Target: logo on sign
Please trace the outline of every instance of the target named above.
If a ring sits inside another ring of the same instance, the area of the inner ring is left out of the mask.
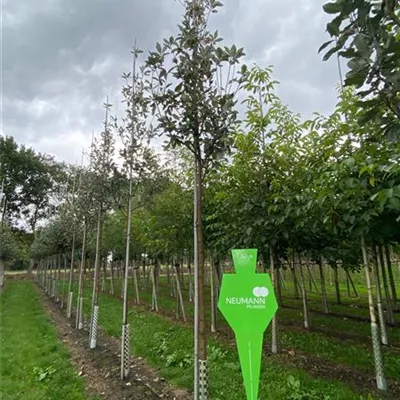
[[[256,297],[267,297],[269,293],[268,289],[265,287],[255,287],[253,290],[253,295]]]

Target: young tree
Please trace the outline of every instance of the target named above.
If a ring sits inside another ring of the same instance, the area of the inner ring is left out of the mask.
[[[127,212],[124,279],[123,296],[122,332],[121,341],[121,379],[127,378],[130,370],[129,349],[128,299],[128,276],[129,266],[131,259],[130,249],[131,245],[131,231],[132,219],[133,199],[135,195],[141,195],[138,191],[143,180],[149,173],[154,165],[152,162],[153,154],[147,147],[151,137],[151,129],[147,123],[147,100],[145,96],[143,76],[143,72],[137,66],[138,57],[143,52],[135,46],[132,51],[133,57],[133,61],[132,72],[123,75],[126,81],[124,86],[122,92],[126,106],[125,116],[122,120],[122,125],[118,126],[116,121],[116,126],[122,139],[124,147],[120,153],[124,161],[124,168],[129,184],[127,204]],[[135,289],[138,291],[136,275],[134,270],[135,282]]]
[[[185,146],[193,153],[194,169],[195,221],[194,225],[195,237],[195,362],[195,398],[207,399],[207,359],[204,278],[205,280],[203,229],[203,197],[204,181],[207,170],[227,152],[231,142],[231,133],[237,117],[235,107],[235,94],[239,87],[236,75],[236,66],[243,53],[242,49],[223,47],[219,46],[220,39],[217,30],[214,34],[208,30],[208,17],[222,5],[218,0],[185,0],[185,10],[178,35],[164,40],[163,44],[158,43],[155,51],[151,52],[147,61],[149,81],[153,96],[152,102],[153,110],[157,115],[160,127],[167,136],[169,147]],[[200,386],[200,394],[198,388],[198,382]],[[198,367],[200,371],[198,380]]]
[[[92,184],[93,186],[91,190],[93,194],[94,202],[97,216],[95,261],[92,296],[92,300],[89,343],[90,348],[95,348],[97,344],[97,328],[99,312],[98,298],[100,270],[100,266],[104,259],[102,238],[103,234],[104,219],[107,212],[111,207],[114,194],[116,180],[115,177],[116,170],[114,160],[114,138],[110,129],[109,118],[109,111],[111,106],[108,101],[104,104],[105,114],[104,129],[101,134],[100,140],[94,143],[92,150],[93,154],[91,167],[93,176]]]

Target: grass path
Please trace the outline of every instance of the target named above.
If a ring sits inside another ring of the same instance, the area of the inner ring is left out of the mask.
[[[32,400],[86,400],[83,380],[78,376],[70,362],[68,353],[59,340],[57,336],[56,330],[45,311],[41,303],[37,292],[30,281],[10,281],[1,295],[0,304],[0,347],[1,352],[0,361],[0,400],[9,400],[23,399]]]

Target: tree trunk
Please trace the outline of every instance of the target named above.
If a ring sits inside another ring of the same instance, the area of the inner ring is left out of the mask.
[[[142,285],[144,290],[148,289],[147,288],[146,282],[147,284],[146,275],[146,259],[147,258],[143,257],[142,264],[143,274],[143,278]]]
[[[72,309],[73,293],[74,270],[75,252],[75,228],[74,230],[72,240],[71,259],[69,275],[68,289],[67,310],[67,318],[71,318]]]
[[[79,268],[78,293],[76,313],[76,329],[83,329],[83,307],[84,285],[84,272],[86,260],[86,251],[87,229],[87,220],[85,217],[83,232],[82,248],[81,261]]]
[[[313,285],[315,289],[318,294],[318,288],[315,281],[314,277],[313,277],[311,269],[309,264],[309,260],[307,258],[306,262],[307,261],[306,265],[309,276],[310,281],[310,291],[312,291],[312,287]]]
[[[58,256],[56,272],[55,287],[55,302],[58,303],[60,302],[60,285],[61,267],[61,255],[59,254]]]
[[[221,263],[219,257],[217,257],[215,261],[215,270],[217,281],[218,287],[221,287],[222,278],[222,274]]]
[[[283,263],[280,263],[280,267],[278,271],[279,271],[280,279],[280,281],[282,285],[284,290],[287,290],[286,280],[285,278],[283,266]]]
[[[99,291],[99,285],[101,257],[102,230],[102,211],[101,206],[98,213],[97,226],[96,245],[95,260],[94,271],[93,284],[92,295],[91,316],[89,338],[89,346],[91,349],[96,348],[97,344],[97,327],[99,311],[98,301]]]
[[[177,292],[177,297],[179,301],[180,308],[182,315],[183,321],[185,322],[187,321],[186,316],[183,299],[181,287],[181,283],[179,277],[179,265],[177,262],[175,265],[176,284]]]
[[[272,354],[277,354],[279,351],[279,340],[278,319],[277,314],[275,314],[272,320],[272,325],[271,350]],[[275,254],[272,246],[271,245],[269,249],[270,251],[270,267],[271,279],[274,290],[275,291],[276,291],[277,283],[277,276],[275,266]]]
[[[276,257],[276,262],[274,266],[275,268],[274,274],[275,273],[276,286],[278,305],[281,307],[283,303],[282,290],[281,273],[281,269],[282,265],[279,259],[279,258]]]
[[[167,264],[167,282],[170,286],[171,277],[170,276],[170,267],[168,261]]]
[[[358,297],[358,295],[357,291],[350,274],[348,271],[346,271],[347,277],[350,283],[354,293],[355,298],[356,297]]]
[[[364,237],[361,237],[361,248],[363,257],[364,267],[366,275],[370,316],[371,324],[371,332],[374,357],[375,368],[377,387],[378,389],[386,391],[387,389],[386,379],[385,378],[383,368],[383,361],[381,352],[381,348],[379,340],[378,325],[377,325],[373,294],[369,270],[369,265],[365,242]]]
[[[214,273],[213,263],[211,263],[210,266],[210,285],[211,315],[211,324],[210,329],[213,334],[217,331],[216,310],[215,284]]]
[[[205,307],[205,272],[204,268],[205,260],[203,233],[203,216],[202,212],[203,200],[203,177],[201,161],[201,151],[199,145],[196,143],[195,170],[195,189],[194,187],[195,199],[194,205],[195,213],[195,278],[195,327],[194,331],[195,341],[195,386],[197,386],[196,368],[198,368],[198,393],[200,400],[207,400],[207,345]],[[195,399],[196,397],[196,389],[195,391]]]
[[[381,340],[383,345],[388,345],[388,339],[386,330],[386,326],[383,309],[382,300],[381,288],[380,281],[378,266],[378,259],[376,251],[374,244],[372,247],[373,261],[372,265],[373,273],[375,278],[376,288],[377,301],[378,313],[381,331]]]
[[[336,262],[330,267],[332,267],[334,274],[334,279],[336,298],[336,304],[340,305],[341,303],[341,295],[340,291],[339,280],[338,267]]]
[[[60,306],[61,310],[64,306],[65,302],[65,281],[67,274],[67,256],[68,255],[64,254],[64,272],[62,280],[61,298],[61,302]]]
[[[176,298],[175,281],[174,276],[175,274],[173,262],[171,265],[171,270],[173,270],[169,273],[171,274],[170,279],[170,296],[174,298],[175,296]]]
[[[324,273],[322,264],[321,260],[318,260],[318,265],[320,276],[321,286],[321,290],[322,304],[323,312],[327,314],[329,313],[327,298],[326,285]]]
[[[192,274],[192,270],[190,262],[188,264],[188,272],[189,278],[188,276],[189,282],[189,301],[192,302],[193,300],[193,285]]]
[[[1,289],[4,285],[5,268],[5,264],[4,260],[0,259],[0,287]]]
[[[115,293],[114,282],[114,264],[113,260],[110,264],[110,293],[113,297]]]
[[[308,305],[308,301],[305,283],[305,280],[300,255],[299,257],[299,266],[301,278],[300,281],[302,296],[303,305],[304,319],[304,328],[309,329],[311,325]]]
[[[106,258],[104,259],[103,259],[101,263],[102,265],[103,276],[102,281],[102,292],[104,293],[107,289],[107,262]]]
[[[140,304],[140,296],[139,289],[138,278],[137,273],[139,269],[134,267],[133,272],[134,287],[135,291],[135,298],[136,304]]]
[[[386,267],[388,271],[391,290],[392,296],[393,305],[393,309],[396,310],[397,308],[397,296],[392,267],[392,263],[391,263],[389,247],[388,245],[385,245],[385,253],[384,262]]]
[[[383,248],[382,246],[378,246],[378,264],[380,265],[382,274],[384,291],[388,322],[393,325],[395,325],[396,321],[395,320],[390,297],[389,289],[385,267],[385,263],[384,259]]]
[[[151,307],[152,311],[156,311],[157,312],[159,311],[158,304],[157,290],[156,279],[156,265],[154,265],[152,269],[152,276],[151,274],[152,280],[152,303]]]
[[[290,267],[292,273],[294,286],[294,296],[297,300],[299,297],[299,293],[298,286],[299,286],[297,278],[294,263],[294,259],[293,262],[291,266]]]

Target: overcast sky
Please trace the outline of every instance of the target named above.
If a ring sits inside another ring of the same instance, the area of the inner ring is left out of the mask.
[[[2,134],[14,136],[18,142],[31,146],[37,150],[55,155],[58,159],[73,162],[80,159],[82,148],[89,146],[92,130],[99,133],[104,115],[102,104],[107,94],[117,113],[122,107],[119,95],[122,83],[121,74],[131,68],[130,50],[135,37],[142,49],[152,49],[157,41],[176,32],[176,26],[182,13],[182,6],[173,0],[0,0],[2,7],[3,46],[2,51],[3,103]],[[223,9],[211,20],[212,28],[218,28],[226,43],[246,48],[246,62],[255,62],[261,66],[274,65],[274,78],[281,82],[278,92],[283,101],[294,111],[308,117],[315,111],[326,114],[331,112],[336,102],[337,68],[335,59],[325,64],[317,53],[319,46],[329,38],[324,28],[328,18],[321,9],[326,0],[225,0]]]

